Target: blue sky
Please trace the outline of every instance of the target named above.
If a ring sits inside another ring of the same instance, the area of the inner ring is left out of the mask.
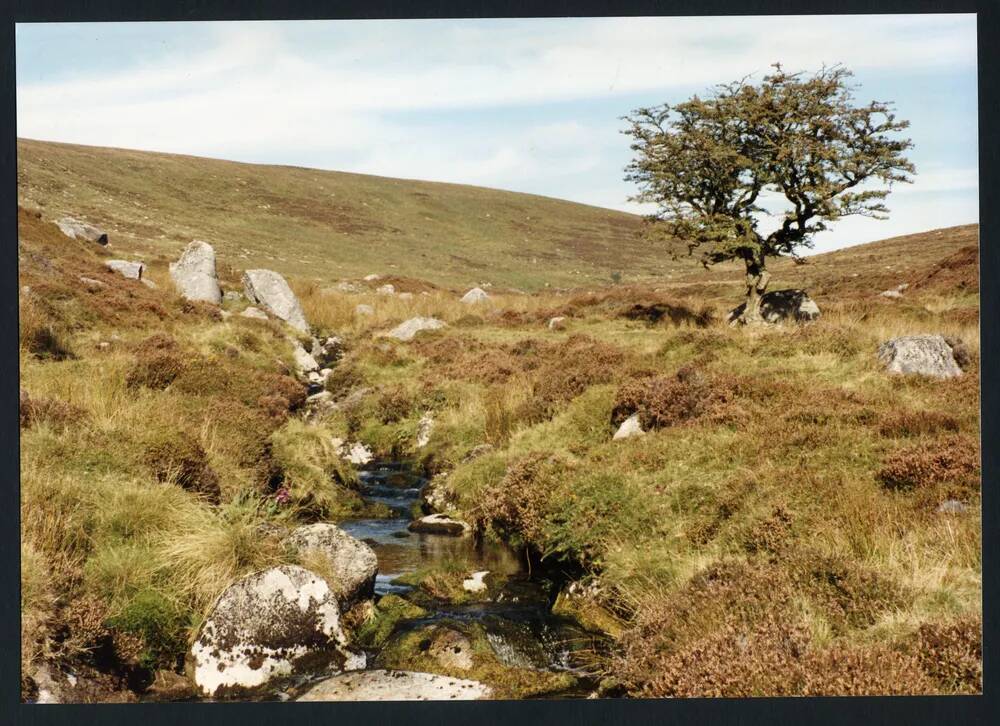
[[[890,197],[891,220],[846,219],[817,239],[817,251],[933,228],[978,221],[976,27],[973,15],[884,16],[362,21],[199,23],[49,24],[17,25],[18,134],[25,137],[481,185],[530,192],[636,212],[645,210],[627,200],[635,190],[621,178],[630,153],[620,117],[637,106],[679,101],[714,84],[753,74],[759,78],[777,60],[790,69],[814,70],[822,64],[842,63],[854,71],[858,101],[893,100],[900,116],[910,120],[917,183],[897,188]]]

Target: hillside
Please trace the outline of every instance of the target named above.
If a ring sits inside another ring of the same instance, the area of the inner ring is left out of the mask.
[[[234,268],[266,266],[288,274],[327,281],[376,273],[417,277],[448,286],[463,287],[484,283],[528,289],[601,284],[617,271],[627,280],[648,277],[688,263],[670,263],[661,250],[651,251],[635,236],[641,220],[634,215],[539,196],[461,185],[424,182],[283,166],[255,165],[197,157],[23,140],[18,141],[18,202],[27,209],[40,209],[47,220],[73,214],[110,230],[113,248],[154,261],[160,257],[173,259],[191,238],[207,239]]]

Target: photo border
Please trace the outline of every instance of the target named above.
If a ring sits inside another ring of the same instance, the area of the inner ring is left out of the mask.
[[[678,721],[714,724],[826,723],[862,722],[867,726],[928,723],[983,724],[1000,721],[997,706],[997,669],[988,648],[997,642],[997,557],[1000,522],[997,449],[1000,396],[997,374],[1000,339],[1000,286],[988,283],[1000,275],[1000,145],[997,119],[1000,108],[1000,75],[996,69],[1000,7],[996,0],[842,0],[838,2],[775,0],[575,0],[465,0],[349,0],[335,3],[316,0],[88,0],[20,0],[5,4],[0,35],[0,132],[0,180],[2,184],[0,266],[0,328],[5,342],[0,359],[0,411],[4,411],[0,452],[0,480],[5,500],[0,508],[0,650],[0,721],[21,724],[212,724],[272,724],[294,719],[296,725],[340,723],[414,724],[475,723],[480,726],[505,723],[627,724],[631,726]],[[711,699],[597,699],[455,702],[77,704],[35,705],[20,703],[19,450],[19,427],[15,417],[18,399],[17,304],[16,124],[14,23],[19,22],[84,22],[410,18],[453,18],[681,15],[828,15],[977,12],[978,56],[981,322],[981,378],[984,696]]]

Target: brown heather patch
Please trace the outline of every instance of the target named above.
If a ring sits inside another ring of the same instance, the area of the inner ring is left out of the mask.
[[[735,382],[719,377],[710,378],[695,367],[684,366],[672,376],[660,376],[625,382],[617,391],[612,412],[612,424],[618,426],[631,415],[639,413],[641,425],[647,430],[669,427],[697,419],[719,410],[732,400],[735,394]]]
[[[922,443],[899,450],[891,454],[884,460],[882,468],[876,473],[876,478],[883,487],[894,490],[909,491],[945,484],[958,495],[977,494],[980,488],[980,455],[978,443],[969,437],[951,436],[934,442]]]
[[[719,563],[696,575],[681,589],[644,603],[629,630],[622,637],[618,654],[612,659],[611,670],[633,695],[645,697],[734,697],[796,695],[842,695],[924,693],[935,690],[915,658],[885,647],[838,645],[823,649],[814,648],[798,600],[804,596],[829,615],[829,598],[818,597],[815,583],[799,583],[782,568],[771,564]],[[849,590],[852,596],[859,597],[857,590]]]
[[[769,515],[752,526],[743,539],[743,547],[750,554],[768,554],[773,555],[780,554],[788,544],[791,536],[793,519],[791,513],[783,507],[779,505],[774,507]]]
[[[200,494],[213,503],[218,503],[220,496],[219,478],[208,464],[207,455],[196,438],[184,431],[164,429],[147,433],[143,456],[145,462],[153,475],[158,481],[175,483],[183,488]]]
[[[958,420],[948,414],[932,410],[906,410],[904,411],[890,412],[882,417],[879,427],[879,431],[882,436],[891,438],[914,437],[930,435],[941,432],[956,433],[960,428]]]
[[[921,625],[916,635],[916,645],[917,655],[923,668],[946,692],[955,693],[977,694],[982,692],[982,671],[983,665],[982,642],[982,624],[981,615],[964,617],[947,623],[938,624],[926,623]]]
[[[474,515],[476,528],[480,530],[488,526],[501,532],[516,533],[541,550],[544,545],[544,524],[550,501],[556,492],[553,477],[563,465],[550,455],[536,451],[512,463],[499,483],[488,487],[478,497],[479,506]]]
[[[377,395],[374,403],[376,417],[382,424],[390,424],[395,423],[407,417],[413,409],[414,405],[412,398],[401,386],[393,386],[382,389]]]

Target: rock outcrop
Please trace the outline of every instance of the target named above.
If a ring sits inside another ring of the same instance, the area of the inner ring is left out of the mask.
[[[962,371],[955,359],[953,349],[942,335],[924,335],[901,336],[885,342],[877,349],[878,360],[886,367],[887,372],[894,374],[916,374],[939,378],[947,378],[960,376]]]
[[[372,670],[338,675],[318,682],[296,700],[305,702],[312,701],[394,701],[475,700],[491,698],[492,690],[481,682],[422,672],[385,670]]]
[[[217,276],[215,251],[209,243],[194,239],[185,249],[178,261],[169,265],[170,276],[182,296],[186,299],[194,301],[203,301],[218,305],[222,302],[222,294]]]
[[[340,625],[340,608],[334,593],[321,577],[301,567],[285,565],[252,574],[228,587],[222,594],[201,626],[189,653],[189,672],[199,691],[207,697],[220,697],[251,693],[276,678],[291,675],[306,668],[314,670],[324,665],[334,670],[351,670],[364,667],[364,657],[351,654],[345,649],[345,637]]]
[[[395,287],[391,284],[387,284],[379,287],[376,291],[377,294],[382,295],[391,296],[396,294]]]
[[[461,303],[468,304],[474,304],[484,302],[489,299],[489,295],[482,289],[478,287],[474,287],[467,292],[460,300]]]
[[[125,278],[137,280],[141,280],[145,269],[144,263],[140,262],[114,259],[104,262],[108,268],[120,274]]]
[[[412,340],[418,333],[425,331],[436,330],[447,326],[444,322],[436,318],[416,317],[408,320],[402,323],[392,330],[387,333],[388,336],[404,342]]]
[[[762,296],[760,310],[762,318],[768,323],[799,322],[808,322],[820,318],[820,309],[804,290],[789,289],[767,292]],[[741,303],[728,314],[727,319],[731,323],[736,321],[745,309],[745,303]]]
[[[243,310],[240,314],[243,317],[268,321],[268,317],[266,313],[258,308],[251,306]]]
[[[378,565],[376,554],[367,544],[356,539],[334,525],[327,523],[314,523],[296,528],[287,540],[299,553],[308,556],[321,556],[325,562],[325,568],[321,571],[343,610],[347,609],[356,603],[373,595]]]
[[[99,228],[77,219],[70,217],[65,217],[58,220],[56,223],[59,228],[65,235],[71,239],[78,239],[97,243],[103,246],[107,245],[109,241],[108,234]]]
[[[289,324],[296,329],[306,333],[310,328],[298,300],[284,278],[276,272],[262,269],[246,270],[242,279],[246,296],[249,301]]]
[[[416,448],[424,448],[429,442],[435,425],[434,417],[429,411],[421,416],[421,418],[418,423],[416,438]]]

